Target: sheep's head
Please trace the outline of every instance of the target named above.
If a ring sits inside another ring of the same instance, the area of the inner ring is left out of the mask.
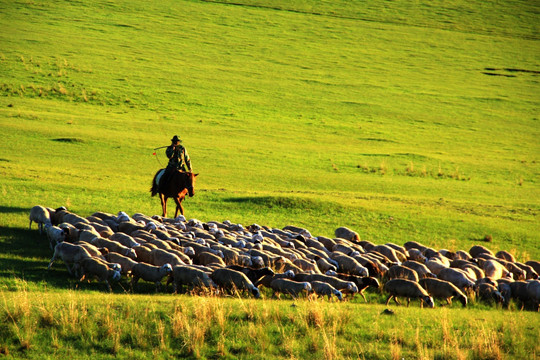
[[[458,295],[458,300],[462,303],[463,307],[466,307],[467,305],[467,297],[464,295]]]
[[[369,273],[367,268],[362,266],[359,266],[358,269],[358,276],[363,276],[361,277],[369,276]]]
[[[128,222],[132,219],[125,213],[126,212],[120,211],[116,219],[118,223],[123,222]]]
[[[522,270],[516,267],[515,266],[513,274],[515,279],[518,280],[524,280],[525,278],[525,272]]]
[[[502,295],[499,291],[494,291],[492,295],[493,299],[498,303],[503,304],[505,301],[504,297]]]
[[[262,268],[265,266],[263,258],[260,256],[255,256],[251,257],[251,262],[252,260],[253,267],[258,268]]]
[[[121,277],[121,275],[120,271],[116,270],[113,271],[112,280],[117,281],[119,281]]]
[[[132,248],[128,249],[127,250],[125,256],[129,257],[130,259],[135,260],[137,257],[137,255],[134,249]]]
[[[357,286],[355,286],[357,285],[351,282],[348,282],[347,284],[347,288],[350,292],[355,293],[357,293],[359,291]]]
[[[245,248],[246,246],[246,242],[242,240],[238,241],[234,244],[235,249],[236,248]]]
[[[172,266],[168,263],[167,263],[163,265],[162,265],[161,269],[163,269],[161,270],[167,274],[169,274],[173,272],[173,270]]]
[[[291,270],[286,270],[288,271],[284,271],[286,272],[284,273],[287,278],[293,279],[295,276],[294,272]]]
[[[258,232],[252,236],[251,240],[254,242],[256,241],[263,242],[264,238],[261,232]]]
[[[122,268],[120,264],[116,263],[113,263],[111,268],[116,271],[117,271],[121,272]]]
[[[423,296],[422,299],[426,304],[428,306],[431,308],[434,308],[434,302],[432,297],[430,296]]]
[[[157,228],[156,224],[153,222],[148,222],[145,227],[144,229],[147,231],[156,230]]]
[[[242,257],[242,260],[243,266],[248,267],[252,267],[253,265],[252,259],[250,257],[246,256]]]
[[[312,290],[312,287],[310,283],[308,282],[304,282],[304,290],[306,290],[309,294]]]
[[[378,288],[380,287],[380,283],[379,282],[376,278],[372,277],[364,277],[363,280],[364,284],[367,284],[368,286],[372,286],[376,288]]]
[[[259,297],[260,299],[260,291],[257,287],[253,286],[253,289],[252,287],[251,291],[254,297],[258,299]]]
[[[325,272],[325,275],[332,276],[337,276],[337,272],[333,270],[329,270]]]
[[[176,229],[183,231],[185,231],[187,229],[185,224],[183,222],[179,222],[174,225]]]
[[[336,289],[335,290],[334,288],[333,293],[341,302],[343,299],[343,297],[342,292]]]
[[[193,257],[195,256],[195,252],[193,248],[194,247],[185,247],[184,250],[184,254],[185,254],[189,257]]]

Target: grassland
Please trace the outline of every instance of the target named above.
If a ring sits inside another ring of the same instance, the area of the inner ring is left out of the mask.
[[[159,214],[159,201],[148,194],[152,174],[166,163],[163,154],[152,155],[153,148],[167,144],[174,133],[183,139],[199,175],[195,196],[185,203],[188,218],[262,224],[277,227],[292,224],[306,227],[315,235],[332,236],[335,228],[346,225],[375,243],[418,241],[437,248],[466,249],[491,234],[490,249],[512,251],[520,260],[539,259],[539,83],[540,66],[538,3],[510,0],[500,3],[473,1],[392,2],[308,1],[129,1],[0,1],[0,235],[0,287],[3,292],[5,313],[17,296],[27,296],[30,310],[36,297],[55,305],[55,296],[93,297],[98,304],[108,301],[75,287],[60,270],[44,273],[49,253],[36,234],[26,230],[28,209],[36,204],[54,207],[64,205],[83,216],[99,211]],[[274,349],[255,348],[255,354],[268,351],[275,357],[355,357],[351,349],[366,357],[399,358],[396,348],[412,357],[452,357],[433,344],[444,328],[440,323],[430,332],[415,309],[405,310],[404,335],[380,317],[379,335],[355,333],[355,328],[370,327],[382,308],[347,304],[342,308],[348,321],[340,331],[349,335],[333,337],[329,354],[320,338],[311,353],[308,339],[283,356],[286,342],[273,339]],[[467,332],[479,317],[494,350],[483,354],[462,336],[455,338],[464,358],[522,357],[539,351],[525,323],[539,323],[535,314],[511,314],[514,328],[500,333],[505,313],[477,308],[472,313],[442,308],[421,317],[447,315],[453,327]],[[176,339],[168,337],[163,351],[159,341],[143,347],[117,348],[122,357],[150,357],[152,352],[172,355],[250,357],[250,352],[230,350],[246,347],[246,337],[218,352],[219,333],[213,341],[196,351],[173,349]],[[43,328],[32,325],[39,316],[31,311],[28,329],[38,329],[29,339],[30,354],[48,342],[39,337],[56,336],[61,345],[51,358],[66,356],[66,350],[90,357],[95,339],[79,346],[73,337],[59,335],[56,325]],[[139,309],[165,301],[170,310],[176,297],[143,299]],[[5,345],[11,355],[26,356],[13,347],[16,332],[12,324]],[[267,300],[260,307],[279,308],[284,319],[290,314],[289,304],[279,305]],[[235,332],[263,332],[256,322],[247,322]],[[431,342],[416,342],[416,332],[427,330]],[[114,304],[122,304],[124,295],[106,296]],[[109,339],[100,357],[119,340]],[[352,336],[360,336],[362,345],[352,345]],[[307,325],[301,334],[315,335]],[[299,339],[282,331],[281,338]],[[126,320],[122,334],[134,323]],[[321,312],[339,310],[332,304]],[[278,322],[269,321],[278,329],[286,328]],[[231,300],[231,309],[243,307]],[[170,322],[162,320],[168,335]]]

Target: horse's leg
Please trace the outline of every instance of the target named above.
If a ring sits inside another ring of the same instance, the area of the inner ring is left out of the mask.
[[[177,197],[175,197],[174,200],[176,205],[175,214],[175,218],[177,217],[179,212],[183,215],[183,210],[180,199]]]
[[[179,211],[182,216],[184,214],[184,210],[182,206],[180,198],[176,197],[174,199],[176,204],[175,219],[178,215],[178,213]]]
[[[166,205],[167,201],[167,197],[165,197],[165,195],[160,193],[160,197],[162,208],[162,216],[165,217],[166,217],[167,206]]]

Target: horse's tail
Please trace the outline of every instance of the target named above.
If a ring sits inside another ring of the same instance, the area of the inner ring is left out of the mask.
[[[152,185],[150,190],[151,194],[152,197],[158,194],[159,190],[159,187],[156,180],[158,175],[162,169],[161,169],[157,171],[152,181]]]

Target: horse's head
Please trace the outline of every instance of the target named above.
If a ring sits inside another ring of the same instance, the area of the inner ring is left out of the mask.
[[[195,196],[194,195],[195,191],[194,190],[195,181],[196,177],[200,174],[195,174],[191,172],[187,172],[189,173],[186,173],[187,177],[187,181],[186,188],[188,191],[189,197]]]

